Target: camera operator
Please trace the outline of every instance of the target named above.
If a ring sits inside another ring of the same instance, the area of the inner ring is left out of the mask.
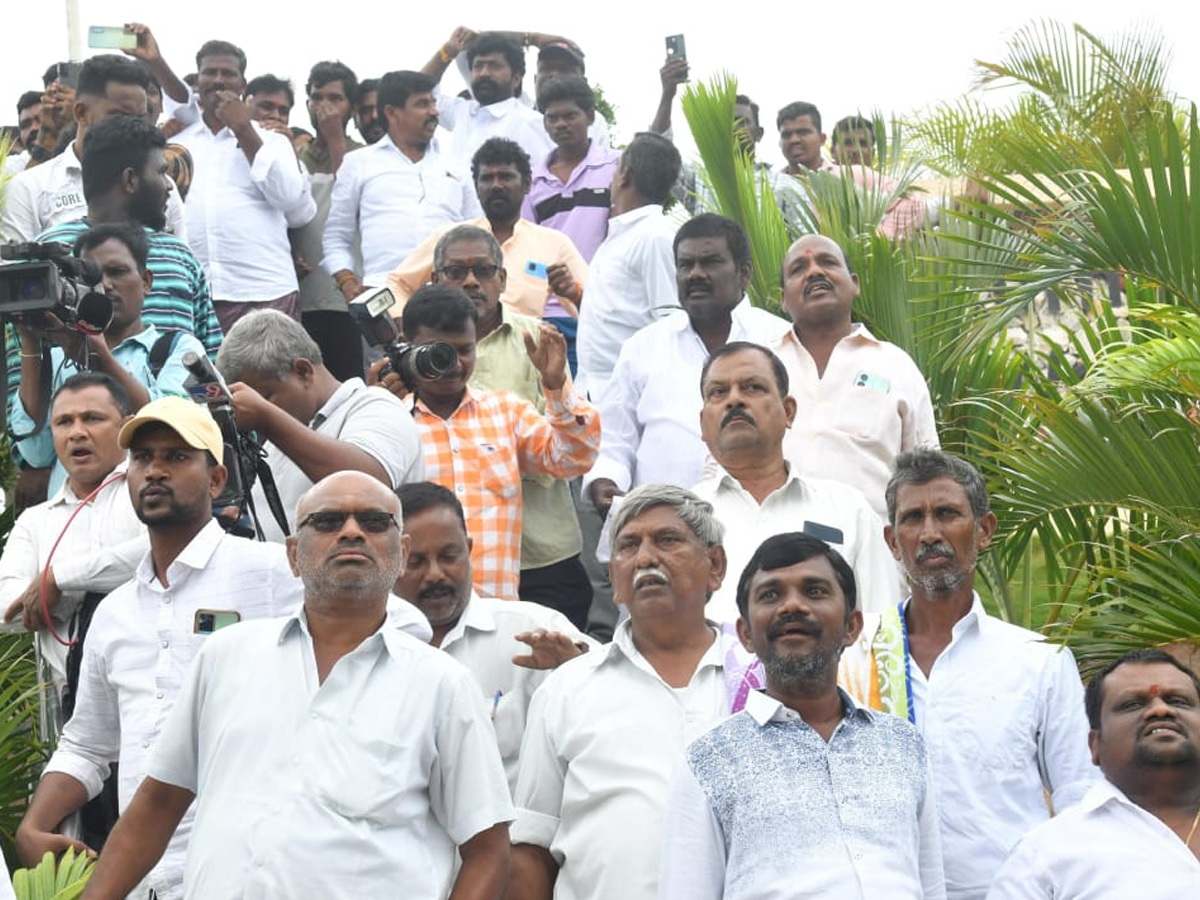
[[[416,426],[403,404],[385,389],[367,386],[360,377],[339,382],[324,365],[319,347],[300,324],[276,310],[259,310],[243,316],[227,334],[217,357],[217,368],[228,383],[238,429],[255,432],[266,442],[267,460],[292,531],[295,527],[294,510],[301,495],[319,480],[337,471],[356,470],[369,474],[391,487],[424,479],[424,462]],[[261,484],[256,482],[252,496],[265,540],[283,541],[284,535],[272,517],[261,513],[268,508]]]
[[[19,392],[10,404],[9,422],[23,460],[35,469],[55,463],[48,490],[51,495],[60,488],[66,475],[61,463],[55,461],[51,431],[43,426],[50,396],[68,377],[85,368],[110,375],[130,397],[133,413],[159,395],[184,392],[183,383],[186,376],[180,357],[189,350],[203,354],[205,349],[194,336],[180,332],[164,332],[142,321],[142,305],[154,279],[147,268],[148,246],[144,230],[139,225],[107,224],[88,229],[75,243],[76,256],[97,263],[102,273],[102,288],[112,305],[112,318],[102,333],[88,333],[67,327],[51,312],[20,318],[15,325],[20,339],[21,373]]]

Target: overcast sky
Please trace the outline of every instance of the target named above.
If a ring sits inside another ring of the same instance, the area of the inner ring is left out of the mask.
[[[665,35],[684,32],[693,80],[727,69],[738,77],[740,89],[760,103],[767,132],[761,157],[771,161],[778,157],[773,112],[790,100],[805,99],[818,105],[827,124],[859,110],[903,114],[958,97],[971,87],[974,59],[999,60],[1011,32],[1039,16],[1080,23],[1104,37],[1142,21],[1160,26],[1174,52],[1170,86],[1185,98],[1200,98],[1200,56],[1193,47],[1200,27],[1200,3],[1156,0],[1140,4],[1107,0],[1009,0],[971,4],[933,0],[917,4],[882,0],[808,5],[782,2],[661,4],[620,0],[601,4],[526,2],[511,16],[498,14],[499,4],[465,0],[449,4],[404,4],[418,15],[407,20],[401,5],[352,0],[322,3],[165,4],[157,0],[78,0],[81,27],[143,21],[153,29],[169,62],[182,74],[194,68],[194,52],[205,39],[220,38],[238,43],[248,53],[248,78],[268,72],[292,79],[300,94],[312,62],[334,58],[347,62],[362,79],[393,69],[419,68],[460,23],[478,29],[533,30],[567,35],[587,52],[587,74],[616,106],[618,142],[648,125],[657,102]],[[40,87],[40,74],[51,63],[67,57],[66,0],[6,3],[4,63],[0,70],[1,123],[15,122],[15,102],[22,91]],[[302,100],[292,115],[292,124],[309,127]],[[461,87],[454,69],[446,77]],[[676,123],[683,120],[676,100]]]

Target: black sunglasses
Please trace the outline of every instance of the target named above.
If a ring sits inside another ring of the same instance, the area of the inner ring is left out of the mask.
[[[473,273],[476,279],[480,281],[490,279],[498,273],[500,266],[494,264],[478,263],[471,266],[455,264],[446,265],[439,270],[439,274],[450,281],[463,281],[469,272]]]
[[[379,534],[386,532],[391,526],[400,527],[393,514],[382,511],[318,511],[310,514],[298,524],[298,528],[311,527],[315,531],[321,533],[334,533],[341,530],[349,517],[353,516],[362,530],[368,533]]]

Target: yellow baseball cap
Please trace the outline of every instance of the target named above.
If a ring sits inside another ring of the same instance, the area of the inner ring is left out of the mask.
[[[120,449],[128,449],[137,431],[143,426],[150,423],[162,423],[174,430],[190,447],[209,451],[218,463],[223,461],[224,445],[219,427],[206,406],[178,396],[166,396],[148,403],[131,419],[123,425],[117,438]]]

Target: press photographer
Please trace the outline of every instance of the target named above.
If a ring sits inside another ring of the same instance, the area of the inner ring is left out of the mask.
[[[35,264],[0,267],[0,313],[14,325],[20,340],[21,370],[19,392],[10,400],[9,427],[24,462],[35,469],[54,465],[48,492],[53,495],[63,484],[65,470],[55,457],[51,432],[45,423],[50,397],[66,379],[80,371],[98,371],[111,376],[129,396],[134,412],[159,395],[184,393],[182,356],[186,351],[205,352],[195,336],[179,332],[164,332],[142,321],[142,305],[154,278],[147,269],[148,245],[144,230],[136,226],[112,223],[93,227],[80,236],[74,247],[75,259],[55,254],[54,245],[28,245],[27,250],[52,259]]]
[[[320,349],[299,323],[274,310],[261,310],[244,315],[227,334],[217,357],[217,367],[229,386],[237,426],[242,432],[253,431],[266,441],[267,459],[291,530],[295,528],[294,514],[297,500],[310,486],[332,472],[357,469],[394,488],[401,484],[424,479],[424,463],[416,427],[404,405],[383,388],[369,387],[358,377],[341,382],[324,366]],[[260,513],[259,520],[265,540],[283,541],[284,533],[271,518]],[[259,480],[250,494],[259,511],[268,508]]]

